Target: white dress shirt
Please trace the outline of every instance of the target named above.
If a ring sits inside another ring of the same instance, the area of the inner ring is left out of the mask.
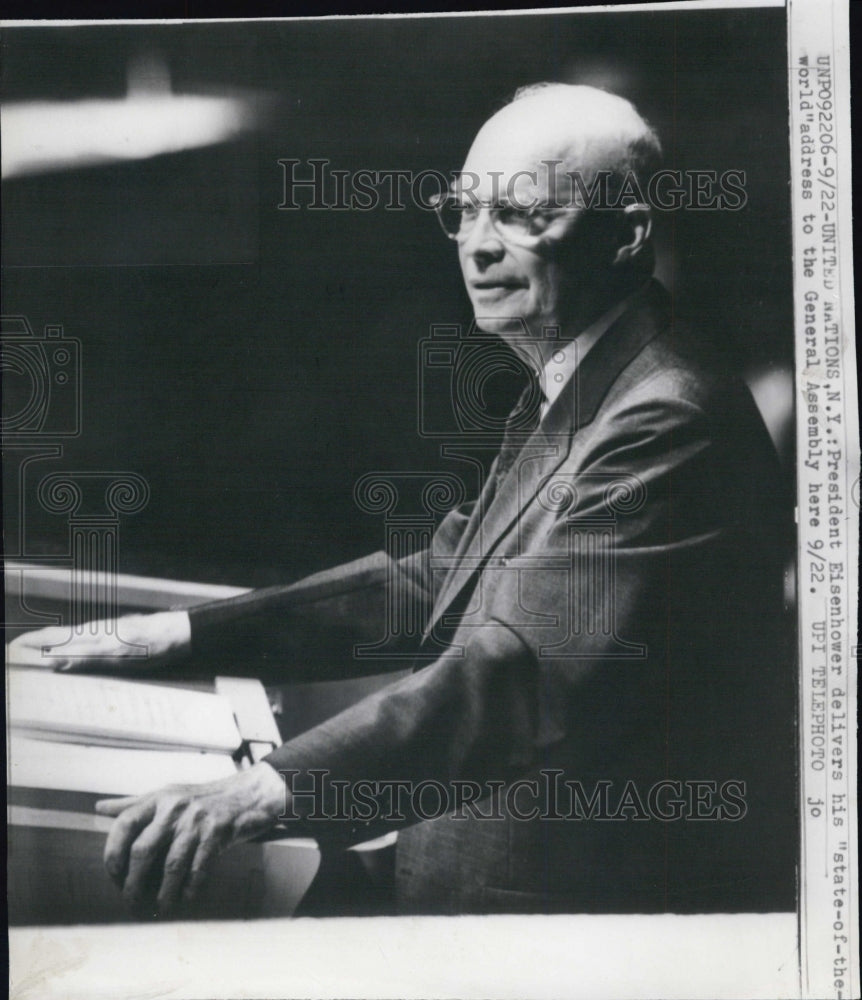
[[[573,339],[555,351],[540,373],[540,383],[545,398],[541,410],[541,419],[543,419],[553,403],[560,395],[589,351],[625,311],[632,295],[617,303]]]

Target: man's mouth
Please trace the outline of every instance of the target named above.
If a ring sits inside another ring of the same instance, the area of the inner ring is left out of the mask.
[[[481,281],[474,281],[470,283],[472,288],[479,289],[514,289],[527,287],[523,282],[512,280],[483,280]]]

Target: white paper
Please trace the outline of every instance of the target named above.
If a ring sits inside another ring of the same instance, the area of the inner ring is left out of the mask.
[[[242,744],[229,702],[219,695],[170,687],[97,677],[75,676],[16,668],[9,671],[8,699],[10,723],[13,728],[38,737],[60,739],[65,734],[74,741],[162,745],[231,752]]]
[[[9,785],[15,787],[71,791],[120,796],[145,794],[163,786],[168,779],[173,783],[204,783],[236,774],[236,766],[228,755],[219,753],[187,752],[153,749],[146,750],[52,742],[32,739],[12,733],[9,738],[7,768]]]

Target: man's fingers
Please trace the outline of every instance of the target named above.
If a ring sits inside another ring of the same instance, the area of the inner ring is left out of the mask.
[[[95,811],[102,815],[112,816],[116,816],[126,809],[140,801],[140,796],[130,796],[100,800],[95,803]]]
[[[127,615],[119,618],[92,621],[73,631],[69,627],[53,626],[20,635],[7,645],[7,663],[42,667],[63,672],[86,672],[95,670],[122,674],[150,669],[171,658],[178,657],[190,649],[191,628],[188,615],[184,610]]]
[[[119,884],[123,884],[128,869],[130,848],[142,830],[148,826],[155,814],[155,802],[131,798],[104,800],[96,804],[97,810],[103,814],[118,815],[107,837],[104,853],[104,862],[109,875]]]
[[[123,888],[123,894],[127,901],[133,905],[142,901],[152,892],[154,887],[149,881],[152,875],[154,867],[162,861],[166,848],[170,844],[173,832],[172,825],[167,818],[157,813],[156,817],[131,844],[128,851],[128,866]]]
[[[202,838],[197,847],[187,881],[183,890],[183,901],[192,902],[198,895],[206,878],[207,873],[213,862],[224,846],[222,840],[214,836]]]
[[[30,648],[39,650],[46,645],[56,645],[68,641],[70,636],[69,628],[58,626],[51,626],[44,628],[24,633],[9,641],[9,649]]]
[[[187,882],[200,839],[193,831],[187,831],[179,834],[173,842],[165,858],[163,876],[157,899],[159,913],[165,914],[171,911],[180,899],[181,893]]]
[[[56,627],[50,627],[18,636],[7,644],[6,653],[7,663],[13,665],[55,668],[59,662],[68,662],[67,657],[62,652],[52,655],[53,647],[61,647],[69,643],[69,630]]]
[[[141,620],[146,620],[146,616],[128,616],[120,619],[107,619],[92,621],[78,628],[54,626],[29,632],[15,638],[8,646],[7,657],[10,663],[44,667],[58,671],[85,671],[94,666],[111,667],[117,664],[118,669],[127,669],[129,657],[138,662],[146,658],[149,646],[135,643],[135,638],[142,629],[133,627]],[[131,633],[131,640],[125,641],[126,632]]]
[[[105,864],[112,878],[122,886],[124,895],[130,904],[157,902],[161,913],[169,912],[180,899],[193,899],[198,892],[213,858],[235,841],[257,831],[261,824],[258,814],[268,810],[277,816],[283,797],[272,792],[281,792],[281,782],[266,765],[273,779],[269,787],[254,768],[230,778],[202,785],[170,786],[142,798],[128,797],[100,800],[96,807],[99,814],[116,816],[105,846]]]

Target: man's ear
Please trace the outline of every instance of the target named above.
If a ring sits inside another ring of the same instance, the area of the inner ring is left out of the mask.
[[[626,242],[617,248],[613,263],[618,265],[630,262],[640,253],[649,242],[652,226],[651,211],[650,206],[642,203],[629,203],[622,209],[622,226]]]

